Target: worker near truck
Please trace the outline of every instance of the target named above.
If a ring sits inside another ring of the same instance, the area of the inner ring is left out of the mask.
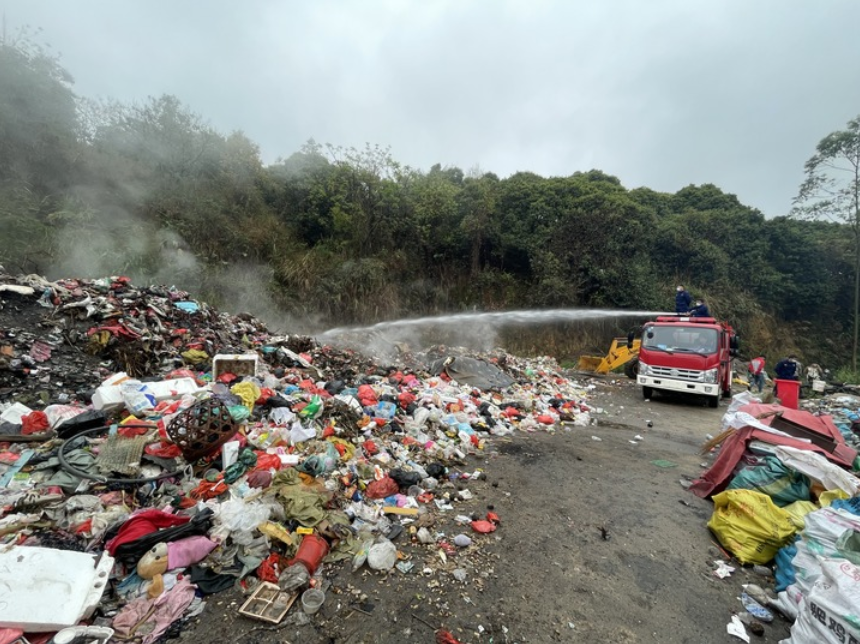
[[[789,380],[798,380],[799,364],[795,355],[791,354],[779,362],[775,367],[775,374],[778,379]]]
[[[710,317],[709,309],[704,300],[700,298],[696,300],[696,306],[689,311],[689,315],[692,317]]]
[[[750,391],[752,392],[755,388],[758,393],[762,393],[765,385],[765,374],[764,370],[765,364],[765,358],[761,356],[751,359],[748,365]]]
[[[692,300],[692,297],[682,284],[676,287],[675,304],[676,302],[676,313],[680,315],[686,315],[689,311]]]
[[[774,369],[776,378],[774,385],[774,396],[779,397],[780,395],[778,384],[779,380],[799,380],[802,372],[802,368],[795,355],[791,354],[779,362]]]

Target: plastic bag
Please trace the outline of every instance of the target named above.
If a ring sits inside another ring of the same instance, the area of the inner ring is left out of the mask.
[[[242,500],[232,499],[216,506],[216,520],[220,525],[213,533],[213,539],[218,537],[222,540],[228,536],[232,537],[233,541],[241,545],[250,544],[253,540],[253,533],[259,525],[268,521],[271,513],[271,507],[258,503],[246,503]]]
[[[838,510],[831,508],[824,508],[808,514],[805,518],[805,527],[802,534],[802,539],[796,543],[797,552],[791,562],[795,572],[795,583],[799,591],[804,594],[809,593],[822,574],[820,562],[821,557],[838,558],[842,556],[837,549],[837,541],[846,532],[860,531],[860,517],[843,510]]]
[[[852,496],[860,494],[860,479],[827,460],[824,456],[811,451],[799,449],[784,445],[774,446],[774,454],[789,467],[806,475],[810,478],[821,483],[828,490],[840,489]]]
[[[387,539],[380,539],[380,541],[370,547],[367,553],[367,563],[371,569],[387,571],[393,568],[397,559],[397,549],[395,545]]]
[[[281,426],[289,426],[295,421],[296,416],[288,407],[278,407],[271,410],[268,415],[270,421]]]
[[[305,459],[297,468],[301,472],[315,476],[320,476],[334,470],[339,458],[338,452],[332,443],[326,442],[326,454],[314,454]]]
[[[856,565],[860,565],[860,532],[852,530],[846,530],[838,539],[836,545],[836,549],[839,555],[850,561]]]
[[[120,386],[121,395],[128,411],[135,415],[142,414],[153,409],[157,403],[154,395],[144,383],[136,380],[128,380],[123,382]]]
[[[290,443],[293,445],[310,440],[316,437],[316,429],[312,427],[307,428],[302,425],[300,421],[296,420],[293,424],[290,430]]]
[[[362,567],[367,560],[369,550],[373,545],[373,541],[367,540],[361,547],[358,553],[353,557],[352,564],[352,571],[355,572]]]
[[[803,530],[805,526],[805,516],[819,509],[814,502],[798,500],[782,508],[785,511],[791,516],[791,520],[797,528],[799,530]]]
[[[771,561],[779,549],[787,543],[796,530],[789,514],[775,505],[769,496],[758,492],[742,489],[725,491],[713,497],[715,509],[708,525],[722,545],[736,556],[741,563],[765,564]]]
[[[822,558],[821,563],[822,576],[800,602],[798,617],[791,629],[791,638],[783,640],[783,644],[843,644],[860,641],[860,626],[857,619],[857,607],[860,603],[860,586],[857,582],[860,577],[860,568],[848,561]]]
[[[734,477],[726,489],[746,489],[758,491],[771,497],[775,504],[780,507],[788,505],[796,501],[808,501],[810,497],[810,483],[809,478],[787,467],[777,458],[771,456],[764,459],[762,464],[745,468]]]

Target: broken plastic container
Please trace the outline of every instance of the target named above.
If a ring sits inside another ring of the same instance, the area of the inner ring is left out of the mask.
[[[304,592],[301,599],[304,612],[309,615],[312,615],[318,612],[325,600],[325,594],[322,590],[315,588],[310,588]]]

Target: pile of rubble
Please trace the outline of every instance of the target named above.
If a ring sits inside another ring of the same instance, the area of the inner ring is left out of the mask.
[[[591,424],[588,389],[564,377],[552,359],[524,360],[499,351],[482,356],[439,346],[423,353],[404,352],[396,364],[383,364],[354,351],[320,344],[310,337],[273,335],[253,316],[223,314],[173,288],[137,288],[124,278],[48,281],[40,276],[0,276],[0,534],[0,587],[17,589],[0,604],[0,644],[25,634],[34,642],[87,627],[92,641],[139,639],[143,644],[164,640],[205,608],[206,596],[239,587],[247,598],[238,611],[247,618],[280,624],[300,596],[303,615],[315,614],[329,589],[324,564],[395,574],[435,574],[409,553],[412,548],[429,548],[449,578],[463,582],[470,573],[457,554],[477,550],[486,534],[502,531],[503,521],[492,509],[479,513],[463,511],[472,495],[468,484],[485,476],[468,463],[494,436]],[[70,597],[61,612],[42,600],[43,593],[57,591]]]

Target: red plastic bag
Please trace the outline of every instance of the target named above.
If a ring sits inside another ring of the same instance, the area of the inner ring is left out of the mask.
[[[486,520],[475,520],[477,521],[472,521],[471,526],[474,531],[480,533],[490,533],[496,531],[496,525],[490,521]]]
[[[178,445],[164,441],[159,442],[161,443],[152,443],[146,446],[143,450],[149,455],[161,458],[168,459],[179,457],[182,453]]]
[[[275,395],[275,392],[271,388],[263,387],[261,391],[259,398],[255,402],[256,405],[262,405],[266,403],[269,399]]]
[[[375,499],[384,498],[399,493],[399,485],[391,478],[386,476],[379,480],[375,480],[368,485],[365,492],[366,497]]]
[[[362,406],[372,406],[377,404],[378,402],[376,395],[373,389],[370,385],[361,385],[358,389],[357,396]]]
[[[436,644],[461,644],[460,641],[455,638],[453,634],[447,631],[439,629],[436,633]]]
[[[22,417],[22,435],[28,435],[45,432],[49,427],[49,422],[46,414],[41,411],[34,411],[29,414]]]

